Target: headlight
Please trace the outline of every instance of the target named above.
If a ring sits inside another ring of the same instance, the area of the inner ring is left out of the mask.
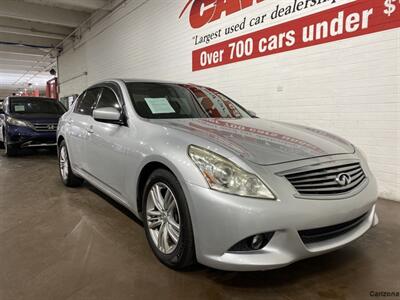
[[[7,123],[11,124],[11,125],[23,127],[28,127],[33,128],[33,126],[30,122],[22,120],[19,120],[11,117],[7,117]]]
[[[206,149],[191,145],[188,151],[191,158],[201,172],[208,183],[211,189],[226,193],[233,194],[241,196],[258,198],[269,199],[273,200],[275,197],[268,187],[255,175],[244,170],[229,160],[217,154]]]

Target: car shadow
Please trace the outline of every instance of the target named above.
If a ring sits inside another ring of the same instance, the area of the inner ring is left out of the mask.
[[[14,156],[10,157],[6,157],[10,159],[26,158],[41,157],[46,156],[53,157],[57,157],[57,148],[45,149],[33,149],[25,148],[27,149],[23,149],[19,150],[18,154]],[[5,153],[3,149],[0,150],[0,155],[6,156],[5,155]]]
[[[123,205],[113,199],[89,183],[89,182],[85,181],[83,186],[103,199],[116,209],[118,210],[126,216],[133,220],[136,223],[141,226],[143,226],[143,223],[136,215]]]

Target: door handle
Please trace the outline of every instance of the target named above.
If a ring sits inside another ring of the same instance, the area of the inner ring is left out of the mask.
[[[92,134],[94,133],[93,127],[91,126],[86,129],[87,133]]]

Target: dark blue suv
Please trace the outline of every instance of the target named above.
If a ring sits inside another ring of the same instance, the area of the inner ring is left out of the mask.
[[[9,97],[4,100],[2,108],[0,106],[0,147],[4,147],[8,156],[12,156],[17,154],[19,149],[28,148],[33,148],[52,147],[56,146],[56,132],[59,119],[66,111],[62,104],[53,99],[37,97]]]

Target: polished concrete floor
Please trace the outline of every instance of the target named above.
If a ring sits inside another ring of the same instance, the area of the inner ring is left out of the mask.
[[[174,272],[161,265],[155,258],[148,247],[142,227],[133,215],[88,185],[77,189],[64,188],[58,176],[56,156],[47,152],[27,154],[16,158],[5,158],[0,150],[0,300],[36,299],[240,299],[379,299],[369,295],[371,291],[400,291],[400,203],[380,200],[378,206],[381,223],[360,239],[344,249],[320,257],[309,259],[279,270],[263,272],[243,273],[219,271],[200,266],[189,272]]]

